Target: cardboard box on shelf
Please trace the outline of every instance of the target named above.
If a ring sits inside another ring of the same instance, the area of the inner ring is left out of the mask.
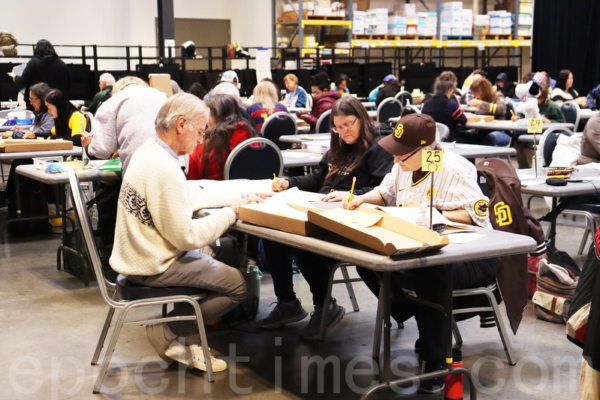
[[[519,5],[519,12],[522,13],[526,13],[530,14],[533,13],[533,7],[532,3],[527,3],[521,2]]]
[[[278,22],[297,21],[298,19],[298,15],[295,11],[291,11],[289,12],[283,12],[280,17],[276,18]],[[307,19],[308,15],[312,15],[312,11],[311,10],[309,14],[309,10],[304,10],[303,13],[304,16],[303,19]]]
[[[462,34],[462,27],[453,27],[451,30],[451,34],[449,35],[456,36],[461,36]]]
[[[463,2],[459,1],[451,1],[453,2],[448,2],[442,3],[442,10],[444,11],[448,10],[454,12],[460,12],[463,8]]]
[[[365,28],[363,27],[359,27],[353,26],[352,30],[352,34],[358,35],[363,34],[365,34]]]
[[[486,35],[490,34],[490,29],[489,25],[475,25],[474,28],[474,35]]]
[[[416,14],[416,4],[407,4],[409,3],[401,5],[403,6],[402,11],[403,11],[408,15],[412,14]]]
[[[493,35],[509,35],[512,33],[511,28],[490,28],[490,34]]]
[[[518,33],[519,36],[531,36],[532,34],[532,28],[530,27],[523,27],[519,26]]]
[[[331,7],[331,0],[318,0],[318,6],[321,7]]]
[[[298,11],[299,9],[299,3],[297,2],[293,2],[292,5],[288,4],[284,4],[283,7],[283,11],[286,12],[290,12],[295,10]],[[307,10],[312,11],[314,10],[314,2],[303,2],[303,10]]]
[[[405,25],[407,24],[407,19],[406,17],[396,16],[389,16],[387,22],[388,20],[388,25],[394,25],[398,24]]]
[[[388,28],[387,23],[386,25],[382,25],[370,26],[366,29],[366,34],[383,35],[388,34]]]
[[[388,35],[400,35],[404,36],[407,35],[407,27],[405,26],[402,28],[389,28],[388,26]]]
[[[324,16],[332,16],[332,8],[330,7],[319,6],[319,7],[315,9],[315,15]]]
[[[464,36],[470,36],[473,34],[472,31],[472,25],[463,25],[463,26],[461,30],[461,35]]]
[[[420,36],[435,36],[437,33],[437,28],[435,27],[421,27],[419,26],[417,30],[417,35]]]
[[[449,242],[448,237],[441,237],[435,232],[369,207],[362,207],[360,211],[350,211],[342,209],[336,209],[324,212],[311,210],[307,210],[308,222],[368,247],[378,252],[389,256],[438,249],[446,246]]]
[[[69,150],[73,149],[73,142],[66,140],[39,140],[17,139],[7,139],[5,140],[0,140],[0,153],[28,152],[58,150]]]
[[[417,25],[407,25],[407,30],[406,35],[409,36],[416,36],[418,33],[418,29]]]

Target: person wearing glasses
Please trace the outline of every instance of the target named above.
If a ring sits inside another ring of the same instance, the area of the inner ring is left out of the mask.
[[[237,145],[250,138],[259,136],[259,132],[245,119],[234,97],[224,94],[214,94],[206,100],[206,104],[210,110],[210,115],[205,134],[203,131],[203,141],[196,146],[189,159],[189,169],[187,175],[188,180],[208,179],[213,180],[223,180],[225,163],[230,153]]]
[[[482,192],[477,182],[477,172],[475,166],[466,159],[451,151],[443,152],[443,171],[433,174],[421,170],[423,150],[443,150],[436,142],[436,126],[433,117],[423,114],[411,114],[400,118],[393,133],[378,142],[385,151],[394,156],[394,167],[374,190],[353,197],[351,203],[347,194],[343,198],[344,209],[356,210],[364,203],[392,207],[420,207],[423,200],[430,201],[431,179],[434,179],[433,204],[447,219],[455,222],[491,229],[488,213],[488,199]],[[453,268],[453,290],[485,286],[493,282],[500,266],[500,258],[484,259],[394,273],[392,277],[392,293],[399,293],[404,289],[414,291],[418,297],[441,305],[450,288],[445,285],[448,268]],[[400,324],[415,315],[420,335],[415,346],[417,352],[425,363],[425,372],[433,372],[445,367],[446,342],[445,319],[442,313],[406,300],[401,296],[394,296],[391,306],[391,316]],[[372,270],[358,267],[357,272],[375,295],[379,294],[379,280]],[[438,392],[443,389],[444,379],[440,378],[421,382],[420,392]]]
[[[364,194],[380,183],[383,178],[392,168],[393,158],[378,145],[380,140],[379,129],[369,117],[365,108],[355,97],[347,96],[336,102],[331,110],[332,126],[330,149],[324,154],[318,167],[311,174],[272,181],[272,190],[277,192],[296,187],[305,191],[324,193],[323,201],[341,201],[344,194],[350,190],[356,177],[355,194]],[[300,321],[308,315],[293,290],[292,269],[290,255],[294,257],[313,294],[314,311],[308,324],[300,335],[304,339],[316,339],[320,331],[323,306],[329,279],[329,267],[337,262],[333,259],[277,243],[263,240],[264,251],[273,281],[277,304],[270,314],[257,322],[258,326],[267,329],[278,328],[287,324]],[[345,310],[332,299],[327,329],[336,325],[344,316]]]
[[[45,101],[46,96],[53,90],[45,83],[37,83],[30,87],[29,94],[29,103],[33,106],[35,118],[33,125],[30,127],[14,126],[11,131],[3,132],[1,138],[26,139],[34,139],[38,137],[45,138],[49,137],[54,126],[54,119],[48,111]]]
[[[322,71],[311,77],[311,93],[314,100],[314,104],[310,114],[306,113],[298,113],[297,116],[311,125],[311,133],[315,132],[316,125],[322,114],[331,109],[336,101],[342,97],[341,93],[336,91],[330,90],[330,83],[328,75]]]

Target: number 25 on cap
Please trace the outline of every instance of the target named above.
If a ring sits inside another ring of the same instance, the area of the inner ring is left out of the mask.
[[[424,150],[422,153],[422,171],[439,172],[443,170],[443,150]]]
[[[542,119],[538,118],[530,118],[528,121],[528,128],[527,132],[530,133],[542,133],[543,131]]]

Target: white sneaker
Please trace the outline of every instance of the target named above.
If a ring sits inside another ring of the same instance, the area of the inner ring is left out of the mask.
[[[162,359],[169,364],[173,363],[175,360],[165,355],[165,351],[169,348],[173,341],[169,341],[165,338],[164,331],[164,327],[162,323],[156,323],[154,324],[150,324],[146,326],[146,331],[148,339],[150,343],[153,347],[161,359]]]
[[[165,352],[166,356],[174,360],[200,370],[206,371],[206,365],[202,347],[198,345],[186,346],[181,345],[178,341],[174,341]],[[227,370],[227,363],[224,361],[216,358],[211,355],[211,361],[213,372],[219,372]]]

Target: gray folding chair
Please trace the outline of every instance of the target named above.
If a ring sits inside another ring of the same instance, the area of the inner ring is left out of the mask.
[[[401,116],[403,107],[400,101],[394,98],[389,97],[383,100],[379,105],[377,111],[377,115],[376,122],[387,124],[389,119]]]
[[[280,142],[279,138],[283,135],[297,135],[298,129],[295,118],[286,112],[276,112],[267,118],[263,124],[261,130],[262,136],[270,140],[283,150],[292,148],[292,143]]]
[[[436,123],[436,132],[437,130],[436,138],[438,142],[442,142],[448,138],[450,133],[449,128],[445,125],[441,123]]]
[[[573,101],[565,101],[560,107],[563,114],[567,123],[573,123],[574,127],[573,132],[577,132],[580,120],[580,109],[578,104]]]
[[[271,179],[275,173],[279,178],[283,171],[283,158],[280,150],[275,144],[266,138],[256,137],[245,141],[236,146],[227,159],[224,168],[224,180],[243,179]]]
[[[482,312],[492,312],[506,353],[509,365],[513,366],[516,364],[513,350],[509,338],[497,301],[493,292],[496,290],[496,282],[487,287],[457,290],[453,290],[453,297],[461,297],[481,295],[485,295],[490,305],[489,307],[478,307],[462,309],[456,309],[452,311],[454,315],[467,313]],[[453,332],[457,344],[462,344],[463,342],[461,335],[455,320],[453,319]]]
[[[68,170],[70,187],[77,223],[80,233],[83,237],[89,260],[85,256],[84,263],[91,263],[97,279],[99,288],[103,298],[110,308],[93,356],[92,365],[96,365],[103,347],[116,310],[120,311],[111,336],[93,391],[95,393],[99,393],[113,354],[121,330],[124,325],[144,325],[159,322],[183,321],[192,320],[197,321],[205,360],[210,360],[209,348],[199,303],[208,296],[207,292],[198,288],[172,287],[157,288],[144,286],[139,286],[129,283],[123,275],[119,275],[116,285],[105,279],[102,273],[102,266],[93,233],[91,220],[83,197],[75,169]],[[191,304],[195,312],[195,316],[182,316],[130,321],[125,321],[129,312],[134,309],[151,306],[164,306],[174,303],[186,303]],[[213,382],[214,380],[211,362],[206,362],[208,381]],[[112,297],[108,293],[109,288],[115,291]]]

